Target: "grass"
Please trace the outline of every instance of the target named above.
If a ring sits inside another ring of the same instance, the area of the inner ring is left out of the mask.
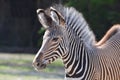
[[[40,72],[35,71],[33,67],[32,66],[32,61],[35,55],[29,54],[10,54],[0,53],[0,80],[63,80],[64,74],[63,65],[61,61],[62,60],[58,60],[53,63],[49,65],[48,66],[46,69]]]

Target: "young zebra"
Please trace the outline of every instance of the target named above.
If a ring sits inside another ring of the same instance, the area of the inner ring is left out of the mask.
[[[58,58],[61,58],[63,61],[65,69],[65,80],[120,80],[120,25],[116,25],[111,28],[106,34],[101,41],[97,42],[96,43],[95,37],[93,33],[90,29],[87,23],[83,17],[82,14],[77,11],[72,7],[65,7],[61,5],[57,5],[59,6],[54,6],[49,9],[46,10],[38,9],[37,12],[39,20],[45,29],[46,30],[43,38],[43,42],[41,47],[34,59],[33,61],[33,65],[35,68],[38,71],[45,68],[47,64],[49,64],[54,61]]]

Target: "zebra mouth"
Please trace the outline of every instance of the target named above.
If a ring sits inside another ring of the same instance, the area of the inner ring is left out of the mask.
[[[41,64],[38,69],[39,70],[45,69],[46,68],[46,64]]]
[[[47,66],[47,61],[43,61],[45,62],[37,63],[35,67],[34,65],[35,70],[40,71],[44,70]]]
[[[41,71],[46,68],[47,65],[45,64],[39,64],[38,62],[37,67],[35,67],[35,70],[40,71]]]

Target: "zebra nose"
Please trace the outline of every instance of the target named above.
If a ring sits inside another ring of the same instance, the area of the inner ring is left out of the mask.
[[[43,69],[46,68],[46,64],[45,64],[41,62],[33,62],[33,64],[34,68],[38,71]]]
[[[45,63],[44,65],[42,61],[43,57],[43,53],[41,51],[40,55],[35,58],[33,62],[33,66],[37,69],[44,68],[46,67]]]
[[[37,57],[33,62],[33,66],[36,67],[38,67],[40,63],[40,59]]]

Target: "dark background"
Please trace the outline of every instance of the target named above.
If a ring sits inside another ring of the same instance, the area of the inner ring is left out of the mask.
[[[38,21],[36,11],[38,8],[42,8],[44,9],[56,3],[61,3],[67,6],[74,6],[78,11],[82,12],[85,18],[91,27],[96,36],[97,40],[100,40],[106,32],[113,24],[117,24],[120,23],[120,0],[0,0],[0,51],[3,52],[20,52],[35,53],[37,52],[41,44],[42,40],[42,36],[44,31],[41,29],[41,25]]]

